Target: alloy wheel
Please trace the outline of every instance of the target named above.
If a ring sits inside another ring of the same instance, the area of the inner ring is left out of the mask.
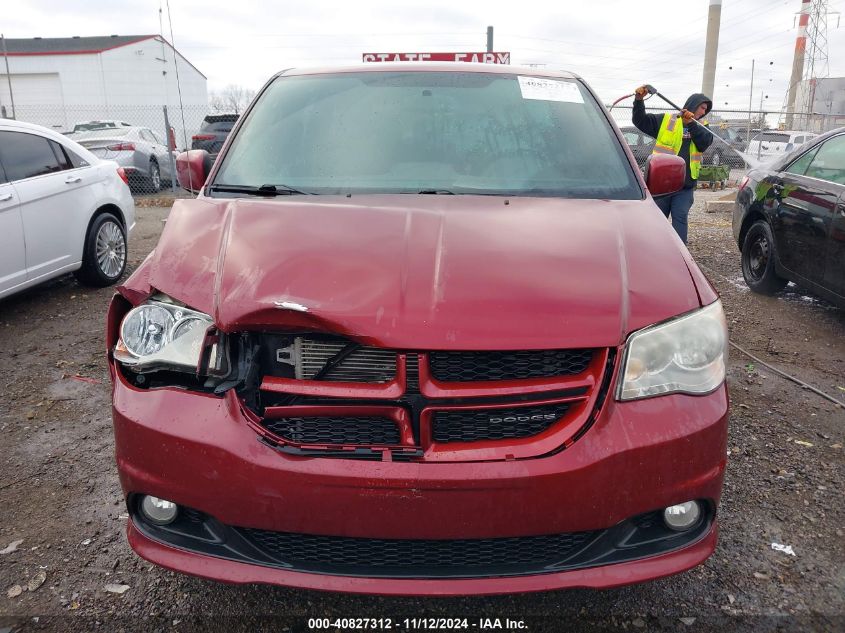
[[[152,186],[155,191],[159,191],[161,187],[161,179],[160,170],[156,163],[151,163],[150,170],[150,177]]]
[[[748,258],[749,270],[753,279],[757,281],[762,279],[768,264],[770,253],[770,246],[768,240],[765,235],[758,235],[752,243]]]
[[[96,256],[99,269],[107,278],[116,278],[123,269],[126,258],[126,247],[122,229],[115,222],[107,221],[100,226],[96,238]]]

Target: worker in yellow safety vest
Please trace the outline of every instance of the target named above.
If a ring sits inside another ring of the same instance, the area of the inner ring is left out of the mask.
[[[683,241],[687,244],[688,230],[688,215],[693,202],[693,194],[701,165],[702,154],[712,143],[711,133],[692,121],[702,119],[712,108],[712,100],[702,93],[693,94],[687,100],[682,111],[677,113],[648,114],[645,110],[644,98],[648,91],[646,86],[642,86],[635,91],[632,121],[639,130],[656,139],[653,153],[665,153],[678,155],[684,159],[687,167],[684,187],[677,193],[654,199],[657,205],[667,218],[671,218],[673,227]]]

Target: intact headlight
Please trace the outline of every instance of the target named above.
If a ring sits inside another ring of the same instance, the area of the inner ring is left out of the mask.
[[[630,336],[627,343],[617,395],[618,400],[628,400],[671,393],[705,394],[715,389],[725,380],[728,348],[728,334],[726,321],[720,300],[710,305],[668,322],[639,331]]]
[[[114,350],[114,359],[138,372],[165,369],[187,372],[197,372],[206,335],[213,322],[210,316],[188,308],[162,301],[152,300],[129,311],[123,319],[120,330],[120,338]]]

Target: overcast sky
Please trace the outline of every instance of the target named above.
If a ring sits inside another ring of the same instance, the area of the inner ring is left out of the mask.
[[[557,2],[521,0],[507,2],[436,0],[400,3],[395,0],[244,0],[221,2],[210,0],[170,0],[170,11],[176,48],[208,77],[208,90],[218,90],[231,83],[257,89],[276,71],[290,67],[360,63],[363,52],[484,51],[488,24],[495,28],[494,50],[511,52],[512,64],[532,64],[569,70],[581,75],[607,103],[648,81],[676,102],[701,89],[709,0],[599,0],[592,2]],[[800,0],[723,0],[714,100],[716,109],[748,109],[752,59],[756,59],[753,102],[756,110],[763,94],[764,109],[778,110],[784,101],[790,78]],[[151,34],[160,32],[159,7],[163,7],[163,35],[171,39],[166,0],[29,0],[4,13],[1,28],[8,38]],[[845,77],[845,21],[836,29],[838,15],[830,15],[828,33],[829,76]],[[845,11],[845,0],[830,0],[830,12]]]

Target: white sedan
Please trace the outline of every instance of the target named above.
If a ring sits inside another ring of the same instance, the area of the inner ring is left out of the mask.
[[[127,237],[135,223],[135,211],[125,172],[113,162],[100,159],[78,144],[47,128],[23,122],[0,119],[0,298],[69,272],[74,272],[78,280],[87,285],[103,287],[114,283],[124,274],[127,258]]]

